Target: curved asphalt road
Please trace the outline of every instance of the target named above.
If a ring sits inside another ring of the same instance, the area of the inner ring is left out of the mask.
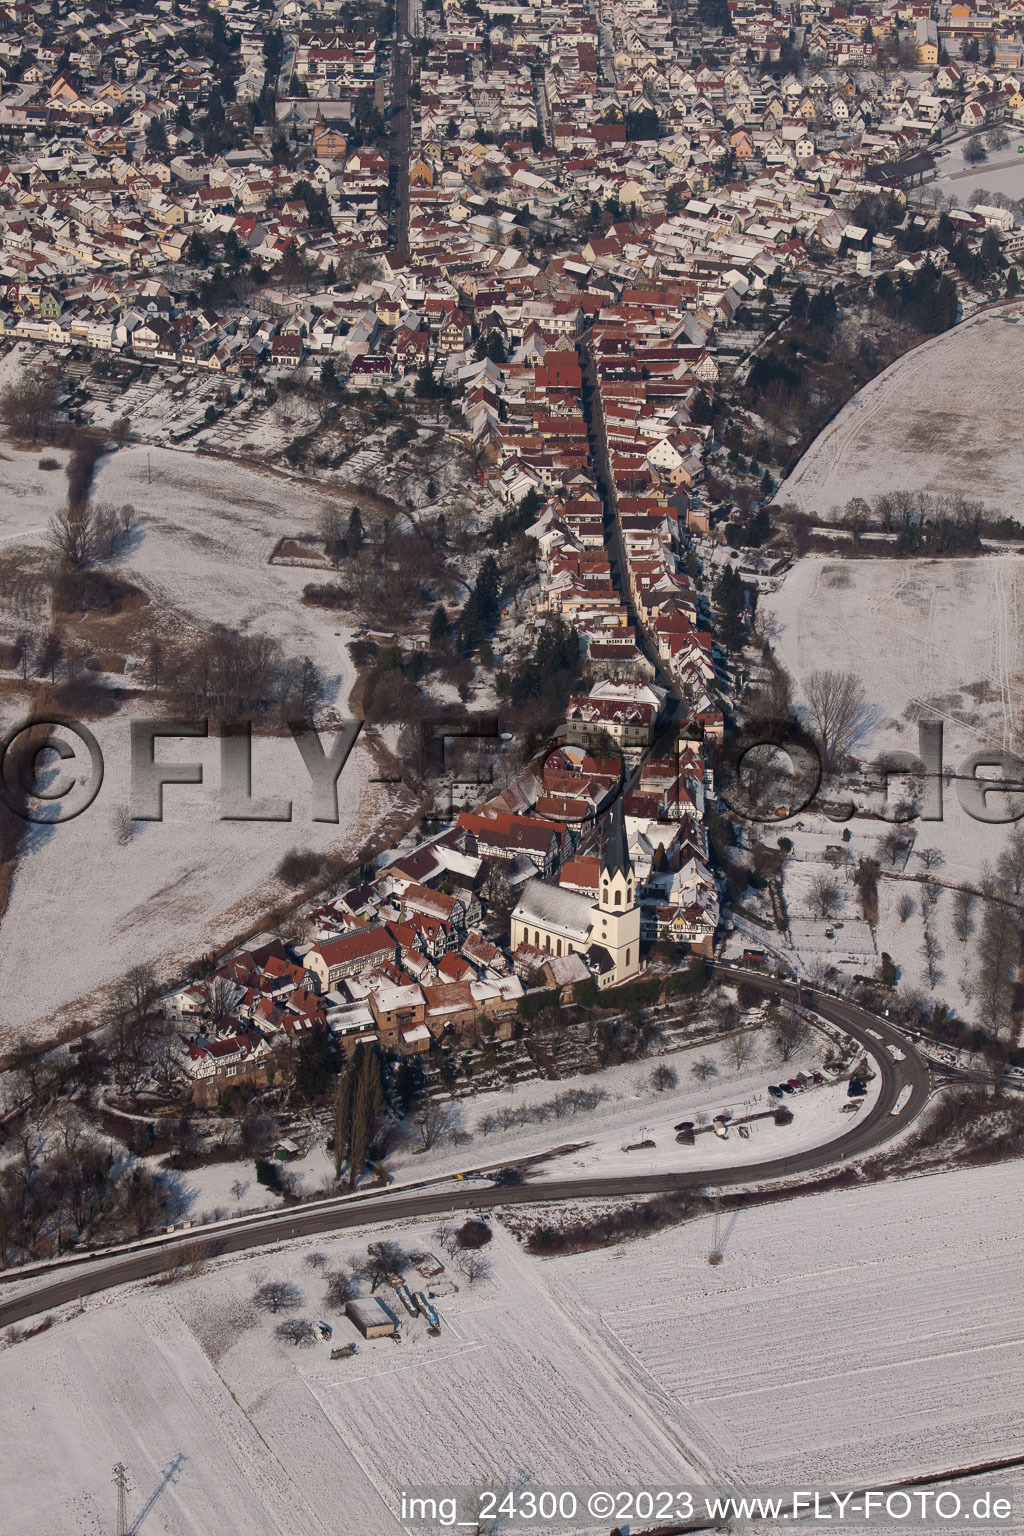
[[[922,1111],[931,1090],[928,1066],[908,1038],[890,1023],[847,1002],[803,986],[802,999],[821,1016],[841,1026],[872,1054],[881,1079],[879,1096],[870,1111],[833,1141],[790,1157],[765,1160],[725,1169],[533,1181],[519,1187],[471,1186],[453,1189],[412,1188],[403,1192],[349,1196],[307,1207],[298,1207],[154,1239],[100,1258],[89,1257],[37,1266],[0,1277],[0,1285],[38,1277],[40,1284],[0,1306],[0,1326],[11,1324],[90,1294],[159,1274],[200,1252],[212,1257],[338,1229],[463,1210],[594,1197],[631,1197],[710,1185],[730,1186],[813,1172],[844,1157],[868,1152],[907,1126]],[[746,980],[764,993],[795,997],[797,985],[719,964],[715,970],[724,977]],[[900,1092],[908,1084],[912,1092],[898,1116],[890,1113]],[[884,1048],[891,1043],[905,1054],[899,1062]]]

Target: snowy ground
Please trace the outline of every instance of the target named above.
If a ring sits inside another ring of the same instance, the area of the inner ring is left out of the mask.
[[[122,846],[112,826],[113,813],[130,800],[130,720],[150,712],[143,698],[91,726],[104,756],[103,788],[87,813],[58,827],[34,829],[17,873],[0,945],[0,988],[5,998],[3,1027],[14,1035],[47,1032],[50,1024],[89,1018],[97,991],[140,960],[151,961],[168,976],[187,958],[224,944],[287,894],[272,876],[284,853],[296,847],[355,853],[396,803],[394,791],[371,782],[377,770],[369,753],[357,742],[339,780],[339,825],[311,822],[309,777],[291,738],[257,738],[253,743],[253,793],[293,802],[291,822],[221,820],[218,740],[164,743],[158,757],[202,762],[205,782],[166,791],[162,823],[136,823],[134,837]],[[220,623],[244,632],[272,635],[291,657],[311,656],[327,682],[323,726],[345,717],[354,673],[347,649],[352,630],[345,618],[298,602],[310,572],[266,563],[280,534],[313,530],[322,497],[255,470],[166,450],[124,449],[102,462],[94,495],[103,502],[132,502],[143,516],[139,534],[121,566],[152,600],[140,629],[128,638],[141,652],[151,626],[168,625],[177,631]],[[6,449],[0,464],[0,488],[7,480],[13,494],[0,497],[0,537],[39,539],[41,526],[67,493],[63,473],[38,471],[38,457]],[[40,921],[58,937],[45,967],[38,966]],[[9,697],[0,708],[6,724],[23,717],[24,701]],[[125,674],[130,682],[138,656],[129,655]]]
[[[331,682],[330,700],[342,713],[354,677],[347,649],[352,633],[351,621],[300,602],[303,587],[317,576],[306,569],[267,563],[280,537],[316,532],[318,514],[329,498],[328,493],[290,484],[266,471],[169,449],[125,448],[101,461],[94,492],[95,500],[115,503],[132,502],[143,516],[141,537],[121,566],[159,608],[206,627],[217,622],[248,633],[272,635],[289,656],[309,655]]]
[[[258,738],[252,743],[253,793],[293,801],[291,822],[222,821],[219,793],[219,743],[215,738],[162,743],[157,751],[162,760],[200,762],[204,767],[204,784],[168,787],[161,822],[140,822],[127,845],[120,842],[111,817],[130,800],[129,711],[90,725],[104,755],[105,774],[100,794],[85,814],[55,827],[34,827],[19,863],[0,943],[0,991],[4,995],[3,1027],[22,1037],[94,1017],[96,992],[143,959],[169,979],[190,958],[228,943],[289,894],[273,873],[284,854],[295,847],[355,854],[394,801],[388,787],[370,782],[375,769],[369,755],[357,745],[338,780],[339,824],[311,822],[308,775],[291,738]],[[44,966],[38,963],[41,924],[53,937]]]
[[[330,1317],[336,1345],[357,1337],[346,1319],[324,1310],[324,1283],[303,1261],[316,1248],[335,1265],[362,1251],[372,1232],[342,1234],[221,1262],[207,1275],[166,1288],[138,1287],[86,1302],[83,1313],[0,1354],[0,1462],[7,1536],[59,1536],[108,1530],[113,1509],[109,1467],[122,1459],[132,1479],[129,1515],[136,1516],[176,1454],[185,1458],[146,1516],[147,1536],[202,1536],[221,1529],[298,1536],[382,1536],[405,1529],[396,1516],[399,1490],[424,1482],[443,1486],[520,1476],[537,1484],[670,1481],[672,1486],[866,1485],[1024,1453],[1018,1390],[1024,1362],[1024,1230],[1020,1222],[1019,1167],[1012,1165],[824,1195],[739,1212],[725,1220],[723,1265],[709,1267],[710,1218],[615,1248],[552,1261],[531,1260],[500,1226],[487,1250],[494,1276],[471,1287],[451,1265],[433,1288],[442,1326],[434,1339],[393,1300],[404,1342],[362,1341],[353,1360],[331,1363],[327,1344],[300,1352],[274,1339],[274,1319],[253,1310],[251,1296],[262,1279],[293,1279],[303,1294],[297,1316]],[[439,1249],[432,1227],[407,1225],[386,1232],[408,1248]]]
[[[855,750],[868,761],[895,747],[918,754],[918,719],[941,721],[944,731],[943,764],[955,770],[969,752],[989,747],[1020,753],[1024,742],[1024,654],[1020,639],[1024,617],[1024,560],[1007,555],[955,561],[846,561],[809,557],[798,562],[777,591],[761,601],[782,626],[776,642],[778,657],[794,677],[798,699],[811,671],[831,668],[856,674],[873,709],[872,726]],[[984,866],[994,862],[1005,843],[1010,824],[981,824],[970,817],[958,800],[955,785],[945,785],[942,821],[914,821],[915,851],[905,867],[883,868],[876,950],[890,952],[907,981],[971,1013],[963,984],[970,986],[971,952],[952,934],[952,891],[943,888],[930,918],[943,953],[938,987],[929,987],[921,951],[924,866],[917,854],[928,848],[938,849],[944,861],[933,873],[940,886],[978,885]],[[841,845],[842,828],[811,811],[772,832],[794,840],[796,860],[819,860],[827,847]],[[888,829],[883,821],[856,817],[850,822],[852,859],[878,855],[878,842]],[[821,864],[804,871],[791,863],[785,886],[791,917],[807,917],[806,888]],[[839,871],[845,894],[843,922],[860,917],[859,901],[845,871]],[[910,893],[916,909],[905,924],[896,913],[900,896]],[[814,947],[841,949],[848,930]],[[829,925],[816,921],[819,935]]]
[[[31,452],[18,450],[5,443],[0,446],[0,554],[8,547],[23,541],[41,544],[51,515],[66,501],[67,483],[63,470],[68,458],[66,451],[43,445]],[[57,469],[40,470],[40,460],[57,462]]]
[[[938,175],[925,189],[926,193],[939,192],[956,207],[969,208],[971,204],[971,193],[977,190],[1002,193],[1012,199],[1024,199],[1024,154],[1017,154],[1018,146],[1024,142],[1024,138],[1019,129],[1009,129],[1009,143],[1000,150],[989,150],[987,162],[971,166],[963,157],[968,140],[967,136],[948,147],[948,151],[937,158]]]
[[[857,674],[873,712],[870,727],[856,749],[870,755],[898,747],[917,751],[917,718],[943,721],[949,766],[955,767],[967,751],[987,746],[1019,750],[1024,740],[1024,651],[1020,637],[1024,611],[1024,559],[1015,555],[996,555],[955,561],[882,559],[850,562],[812,556],[797,562],[776,593],[764,596],[762,606],[781,626],[776,645],[779,658],[800,685],[815,670],[833,668]],[[957,815],[954,793],[950,813]]]
[[[794,502],[802,510],[822,516],[856,496],[870,501],[883,492],[898,489],[946,494],[957,493],[982,500],[994,511],[1020,515],[1020,482],[1024,468],[1018,425],[1024,403],[1024,309],[1019,305],[980,315],[913,350],[860,390],[816,440],[777,493],[779,503]]]

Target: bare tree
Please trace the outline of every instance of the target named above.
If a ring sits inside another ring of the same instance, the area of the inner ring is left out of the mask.
[[[147,650],[144,667],[145,675],[148,686],[154,689],[158,688],[163,669],[163,650],[159,641],[155,639],[150,642]]]
[[[456,1122],[454,1114],[450,1107],[436,1100],[426,1100],[417,1110],[412,1118],[412,1123],[417,1132],[422,1150],[426,1151],[437,1145],[445,1144],[453,1139],[456,1128]]]
[[[987,879],[982,893],[985,898],[982,921],[978,941],[978,996],[983,1013],[996,1029],[1002,1028],[1008,1021],[1013,992],[1013,983],[1019,951],[1021,932],[1020,914],[1007,903],[1005,885]]]
[[[938,964],[942,954],[936,937],[933,930],[926,926],[924,932],[922,946],[922,951],[925,961],[929,987],[934,989],[937,985],[941,975]]]
[[[810,906],[817,916],[823,919],[827,919],[835,915],[841,910],[843,903],[843,894],[839,882],[832,876],[823,872],[815,876],[811,882],[809,894]]]
[[[705,1083],[719,1075],[718,1068],[714,1061],[709,1057],[705,1056],[697,1059],[692,1065],[691,1070],[693,1076],[701,1083]]]
[[[336,1310],[342,1310],[348,1301],[352,1300],[358,1293],[358,1277],[347,1265],[327,1274],[327,1283],[326,1302],[329,1307]]]
[[[477,1251],[461,1251],[458,1255],[456,1261],[460,1270],[470,1285],[474,1285],[480,1281],[490,1279],[493,1274],[493,1266],[489,1258]]]
[[[324,1252],[317,1250],[307,1255],[304,1261],[307,1267],[317,1272],[326,1269],[329,1262],[328,1257]]]
[[[670,1091],[677,1086],[678,1076],[674,1068],[664,1063],[660,1063],[653,1069],[648,1080],[648,1085],[651,1091],[658,1093]]]
[[[203,982],[202,989],[207,1010],[212,1021],[215,1022],[224,1016],[234,1000],[236,992],[236,984],[227,977],[220,975],[213,975]]]
[[[51,430],[59,393],[56,371],[47,367],[25,372],[21,380],[0,392],[0,421],[13,436],[37,440],[41,432]]]
[[[897,911],[901,924],[905,924],[913,913],[916,905],[912,897],[908,892],[901,895],[897,904]]]
[[[729,1037],[728,1048],[729,1057],[734,1069],[738,1070],[750,1060],[753,1054],[753,1040],[751,1034],[748,1030],[738,1030]]]
[[[366,1261],[363,1266],[363,1273],[373,1291],[392,1274],[402,1274],[410,1261],[409,1256],[395,1241],[379,1240],[368,1245]]]
[[[130,842],[134,834],[136,827],[135,821],[128,806],[123,804],[115,808],[112,817],[112,824],[119,844],[126,845]]]
[[[862,686],[853,673],[822,669],[809,675],[805,688],[808,713],[826,768],[835,768],[873,724],[874,713],[867,704]]]
[[[348,518],[344,509],[336,504],[330,503],[322,507],[318,516],[318,529],[324,544],[326,554],[334,568],[340,566],[348,551],[346,534]]]
[[[795,1008],[789,1007],[783,1009],[777,1022],[775,1043],[781,1060],[785,1062],[792,1058],[808,1038],[809,1028],[805,1021]]]
[[[80,570],[85,569],[94,563],[97,557],[97,527],[93,509],[89,504],[73,509],[69,505],[53,513],[48,528],[48,539],[50,547],[60,566]]]
[[[908,838],[906,833],[901,831],[897,827],[893,827],[879,839],[878,847],[879,855],[889,863],[891,867],[895,867],[904,856],[908,847]]]
[[[284,1342],[296,1347],[308,1348],[314,1345],[317,1340],[309,1320],[293,1318],[283,1320],[276,1328],[276,1336]]]
[[[286,1280],[265,1281],[258,1286],[253,1298],[254,1304],[261,1310],[276,1314],[282,1311],[294,1310],[301,1304],[302,1296],[297,1286]]]
[[[954,892],[953,905],[953,924],[955,936],[960,942],[965,943],[969,940],[974,930],[973,910],[976,899],[974,892],[967,890],[958,890]]]
[[[1024,828],[1017,826],[1008,836],[997,861],[996,873],[1007,898],[1017,901],[1024,895]]]
[[[941,851],[936,848],[931,847],[917,850],[916,856],[928,871],[941,867],[945,862],[945,858]]]

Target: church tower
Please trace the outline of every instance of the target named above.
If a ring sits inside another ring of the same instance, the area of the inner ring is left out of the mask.
[[[598,902],[595,910],[591,944],[605,948],[613,961],[613,970],[606,984],[618,984],[636,976],[640,969],[640,910],[636,900],[636,877],[628,852],[621,796],[613,807],[609,832],[601,861]]]

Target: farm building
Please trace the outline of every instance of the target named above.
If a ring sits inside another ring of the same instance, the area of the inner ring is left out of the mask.
[[[369,1339],[394,1335],[396,1330],[395,1318],[377,1297],[365,1297],[351,1300],[346,1304],[346,1313],[365,1338]]]

